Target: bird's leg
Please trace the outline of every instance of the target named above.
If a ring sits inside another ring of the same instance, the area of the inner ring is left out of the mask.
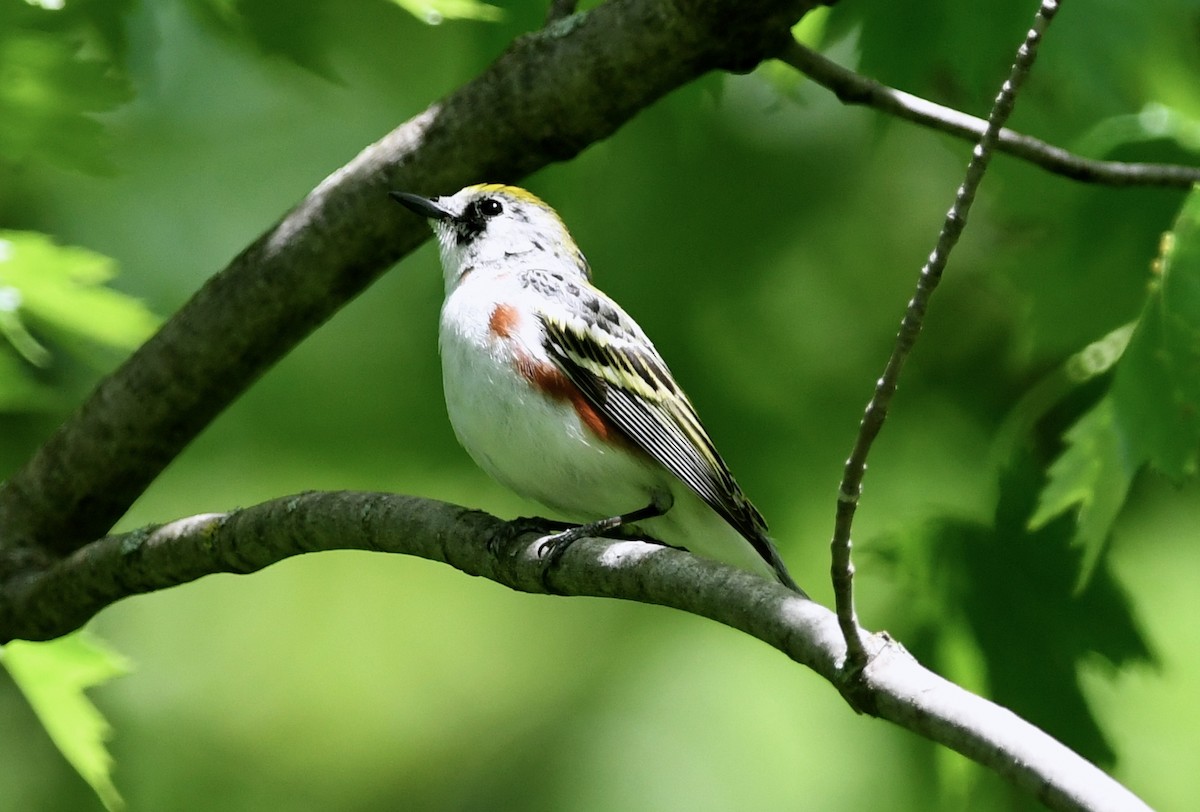
[[[572,543],[583,537],[594,536],[605,536],[625,525],[664,515],[673,505],[673,498],[669,492],[656,492],[648,505],[627,513],[604,518],[573,527],[545,538],[538,547],[539,555],[545,557],[550,564],[555,563]]]
[[[487,541],[487,548],[490,553],[495,554],[519,537],[532,532],[545,532],[549,530],[561,531],[574,528],[576,524],[547,519],[539,517],[517,517],[505,523],[502,529]]]

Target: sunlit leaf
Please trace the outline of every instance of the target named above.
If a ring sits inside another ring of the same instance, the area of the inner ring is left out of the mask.
[[[1175,480],[1196,474],[1200,440],[1200,192],[1190,194],[1170,234],[1164,236],[1162,253],[1155,265],[1156,280],[1135,333],[1117,371],[1112,394],[1118,421],[1129,436],[1138,456]]]
[[[1156,103],[1146,105],[1142,110],[1136,113],[1111,116],[1100,121],[1074,145],[1075,149],[1084,155],[1106,155],[1127,144],[1164,139],[1175,141],[1182,147],[1193,152],[1200,151],[1200,122],[1180,111]]]
[[[51,641],[39,643],[13,641],[0,650],[0,660],[27,699],[53,741],[69,762],[89,784],[108,810],[122,809],[124,803],[111,780],[112,759],[104,744],[111,732],[108,723],[84,693],[85,689],[101,684],[130,670],[128,662],[121,656],[81,632]]]
[[[429,24],[438,24],[444,20],[461,19],[488,21],[496,21],[503,18],[503,10],[495,6],[473,0],[391,0],[395,4],[404,9],[420,20]]]
[[[830,6],[820,6],[806,13],[791,29],[792,36],[799,42],[812,48],[819,48],[825,41],[829,20]]]
[[[1066,362],[1030,387],[1011,410],[997,438],[996,447],[999,459],[1009,459],[1018,451],[1017,447],[1033,434],[1038,423],[1074,391],[1111,371],[1124,352],[1135,327],[1135,322],[1117,328],[1068,358]],[[1034,521],[1040,524],[1055,513]]]
[[[0,336],[6,339],[16,352],[28,362],[36,366],[43,367],[48,365],[50,360],[50,352],[34,338],[23,323],[20,316],[22,297],[20,290],[12,286],[0,287]]]
[[[1067,447],[1049,468],[1047,485],[1041,492],[1037,509],[1029,520],[1030,530],[1039,530],[1061,513],[1077,506],[1075,543],[1084,548],[1081,578],[1086,583],[1098,559],[1113,523],[1122,508],[1140,461],[1131,458],[1128,437],[1116,419],[1112,398],[1105,397],[1069,429],[1065,436]]]
[[[39,329],[51,334],[76,338],[117,349],[131,349],[143,342],[157,326],[157,319],[140,301],[104,286],[115,274],[115,264],[111,259],[82,248],[57,245],[45,235],[29,232],[0,231],[0,290],[9,289],[9,299],[16,299],[19,306],[10,312],[21,315],[21,324],[36,335]]]
[[[1085,549],[1080,582],[1088,580],[1137,471],[1147,463],[1176,480],[1195,475],[1200,444],[1200,192],[1189,197],[1172,231],[1164,237],[1162,254],[1154,265],[1156,277],[1141,316],[1117,364],[1111,391],[1065,433],[1066,448],[1050,467],[1037,509],[1030,519],[1030,529],[1037,530],[1067,510],[1078,507],[1075,541]]]

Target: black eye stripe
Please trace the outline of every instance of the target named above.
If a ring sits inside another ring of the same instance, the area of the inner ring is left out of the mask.
[[[471,242],[486,230],[486,221],[504,212],[504,206],[500,200],[492,197],[483,197],[472,201],[466,208],[456,224],[456,238],[459,245],[465,245]]]

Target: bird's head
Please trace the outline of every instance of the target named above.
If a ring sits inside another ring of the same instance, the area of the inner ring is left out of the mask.
[[[492,270],[517,261],[527,267],[534,263],[553,263],[555,267],[573,269],[585,278],[589,277],[588,264],[558,214],[538,197],[522,188],[497,184],[480,184],[467,187],[452,195],[428,198],[405,192],[391,192],[393,198],[414,212],[428,219],[438,239],[447,289],[452,289],[466,272],[485,267]]]

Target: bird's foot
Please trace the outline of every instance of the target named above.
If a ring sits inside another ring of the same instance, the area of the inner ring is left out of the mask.
[[[545,559],[548,566],[556,564],[572,543],[583,537],[596,534],[596,529],[590,524],[572,526],[559,532],[541,538],[537,547],[538,556]]]
[[[548,530],[566,530],[576,527],[572,524],[538,517],[518,517],[505,523],[501,531],[493,535],[487,542],[487,550],[494,555],[507,548],[519,537],[532,533],[539,533],[543,534]]]

